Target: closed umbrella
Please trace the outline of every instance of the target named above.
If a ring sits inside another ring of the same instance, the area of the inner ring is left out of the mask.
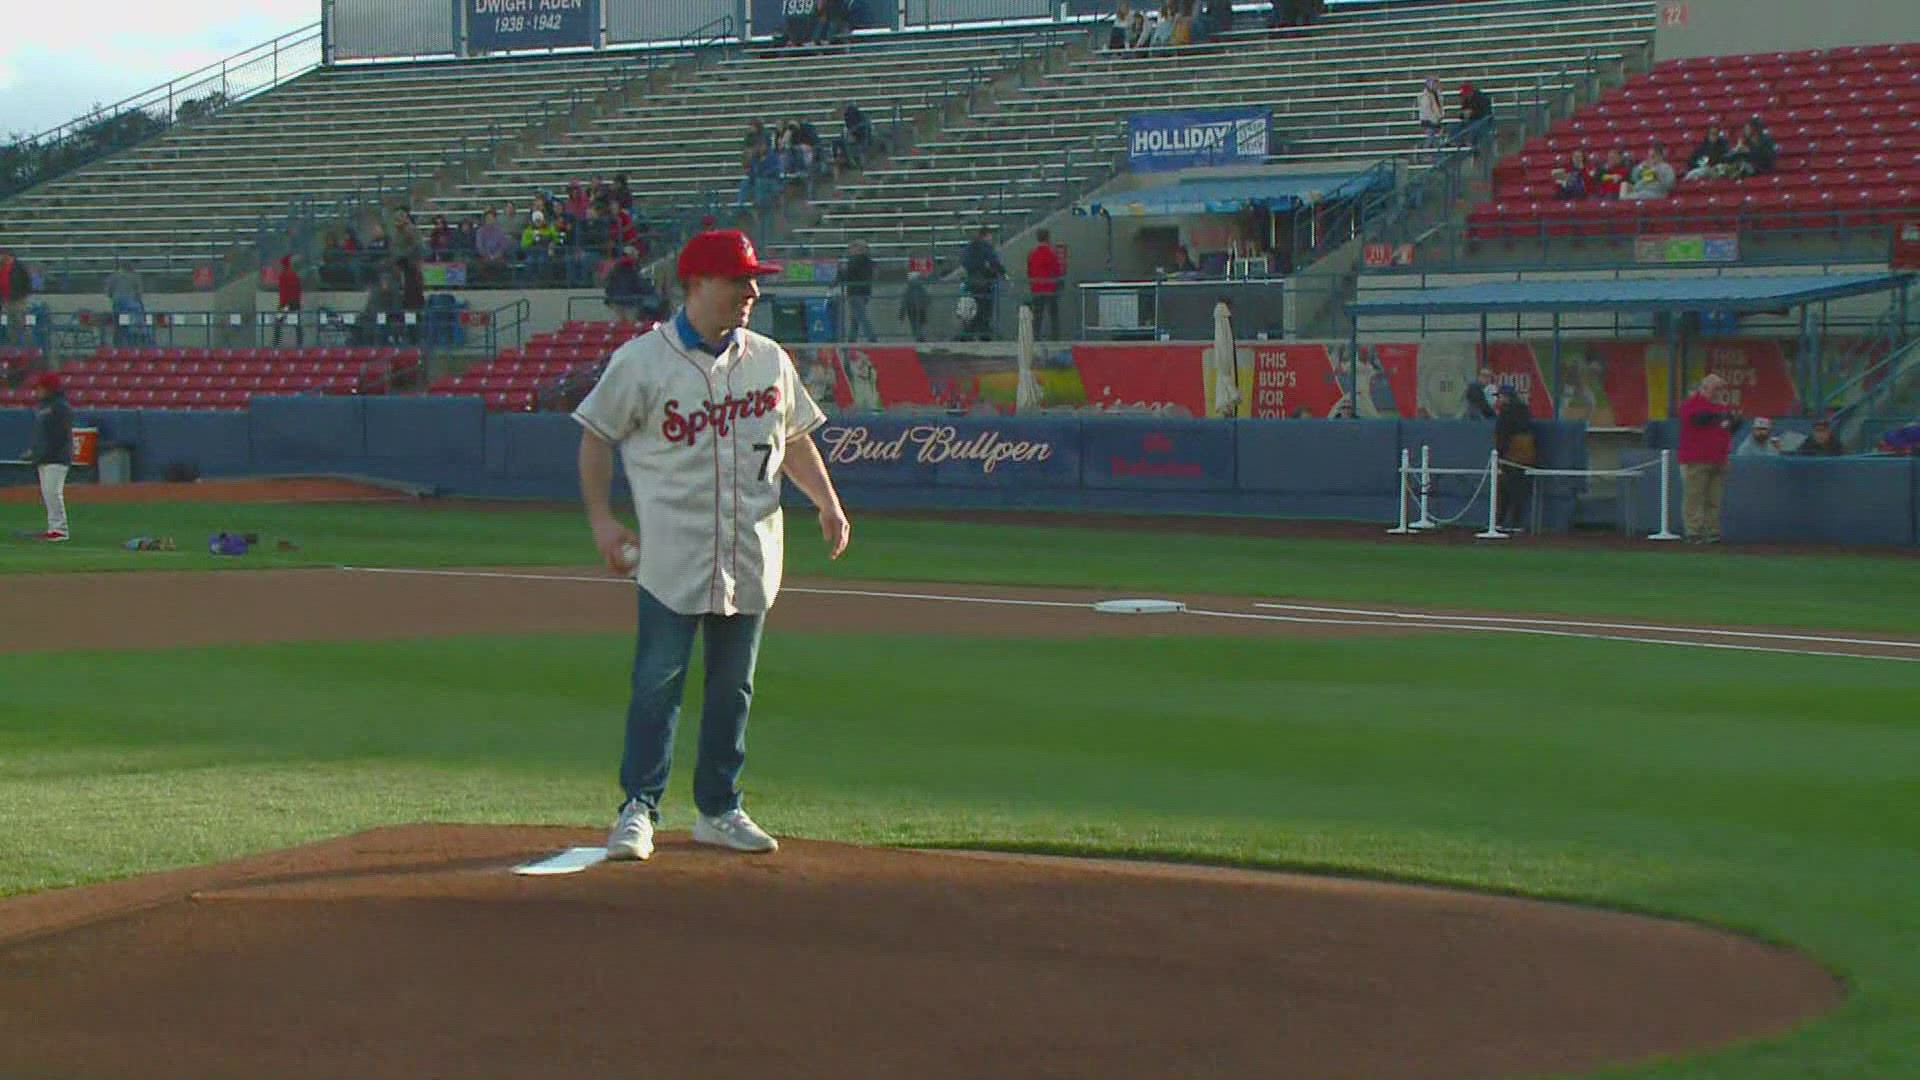
[[[1018,378],[1016,390],[1016,412],[1040,408],[1043,404],[1041,390],[1033,371],[1034,354],[1036,349],[1033,312],[1030,305],[1022,305],[1018,312]]]
[[[1237,407],[1241,399],[1237,375],[1237,355],[1228,304],[1224,300],[1217,303],[1213,310],[1214,335],[1211,353],[1215,379],[1213,402],[1213,411],[1216,415],[1229,418],[1237,416]]]

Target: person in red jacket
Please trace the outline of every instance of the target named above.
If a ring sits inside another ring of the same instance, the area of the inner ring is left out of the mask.
[[[1049,313],[1054,334],[1058,336],[1061,332],[1058,302],[1061,284],[1065,274],[1065,262],[1058,249],[1050,245],[1050,231],[1042,229],[1037,232],[1037,244],[1028,256],[1027,271],[1031,292],[1031,301],[1034,314],[1034,330],[1036,338],[1044,338],[1043,326]]]
[[[280,261],[277,281],[279,318],[275,322],[273,341],[274,347],[280,348],[283,328],[290,321],[293,326],[296,346],[304,346],[303,329],[299,321],[303,294],[303,287],[299,276],[292,264],[292,255],[284,255]]]
[[[1741,419],[1737,411],[1728,403],[1726,383],[1718,374],[1707,374],[1693,393],[1679,407],[1680,428],[1677,455],[1683,477],[1685,532],[1689,543],[1719,543],[1721,534],[1721,504],[1732,441],[1732,432]]]

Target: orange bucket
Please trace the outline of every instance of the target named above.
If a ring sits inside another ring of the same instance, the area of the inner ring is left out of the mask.
[[[91,467],[97,464],[99,428],[77,426],[72,430],[73,467]]]

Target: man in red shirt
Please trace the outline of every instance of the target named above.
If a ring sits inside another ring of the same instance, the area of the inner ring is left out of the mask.
[[[1702,379],[1694,393],[1683,401],[1679,408],[1680,428],[1677,455],[1683,477],[1685,526],[1688,543],[1719,543],[1721,530],[1721,504],[1732,439],[1732,430],[1739,424],[1739,413],[1728,403],[1725,382],[1718,374],[1709,374]]]
[[[1050,313],[1053,332],[1057,337],[1061,334],[1058,295],[1065,272],[1064,260],[1058,250],[1050,244],[1050,231],[1042,229],[1037,232],[1037,243],[1027,259],[1027,274],[1030,285],[1036,338],[1045,338],[1042,327],[1046,318]]]

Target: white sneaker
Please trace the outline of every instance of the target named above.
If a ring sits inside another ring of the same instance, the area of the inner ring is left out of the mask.
[[[763,830],[742,809],[736,809],[714,817],[698,815],[692,831],[693,842],[729,848],[736,851],[758,853],[778,851],[778,841]]]
[[[639,800],[629,800],[622,808],[607,839],[607,857],[611,860],[646,861],[654,853],[654,827],[649,810]]]

